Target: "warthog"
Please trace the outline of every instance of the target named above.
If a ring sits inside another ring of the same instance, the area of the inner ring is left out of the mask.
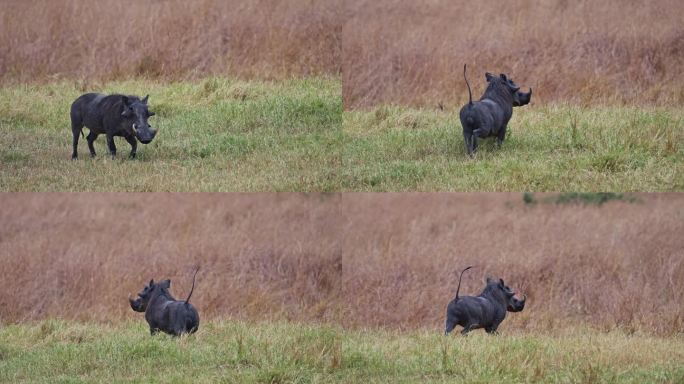
[[[460,274],[456,297],[447,305],[445,335],[448,335],[457,324],[463,327],[462,334],[464,335],[474,329],[484,328],[487,333],[496,333],[498,327],[505,317],[507,311],[512,312],[519,312],[523,310],[526,299],[525,295],[522,300],[515,299],[515,293],[506,285],[502,279],[496,280],[487,279],[487,283],[482,293],[478,296],[469,296],[459,297],[460,284],[463,273],[472,267],[467,267]]]
[[[73,146],[72,159],[76,159],[78,155],[77,151],[79,138],[79,134],[83,135],[84,126],[90,130],[87,139],[91,157],[96,155],[93,143],[100,133],[106,135],[109,152],[112,156],[116,156],[116,147],[114,143],[114,136],[123,136],[131,146],[130,158],[136,158],[137,140],[146,145],[153,140],[157,132],[148,124],[148,118],[156,114],[149,112],[147,103],[149,96],[145,96],[142,100],[135,96],[128,96],[116,94],[107,96],[102,94],[88,93],[79,97],[73,102],[70,113],[72,126],[73,140]]]
[[[520,92],[520,87],[504,74],[497,76],[486,72],[486,78],[488,85],[484,94],[479,101],[473,102],[471,89],[466,76],[466,65],[464,65],[464,76],[469,92],[469,102],[460,111],[460,120],[462,125],[467,154],[472,156],[477,149],[477,138],[497,137],[497,146],[500,147],[505,138],[508,123],[512,115],[512,108],[528,104],[531,99],[532,89],[527,93]]]
[[[132,309],[137,312],[145,312],[145,318],[149,325],[151,334],[153,335],[160,331],[176,336],[183,334],[196,332],[199,326],[199,316],[198,312],[189,302],[191,296],[194,290],[196,273],[200,269],[197,268],[193,277],[192,287],[187,299],[184,301],[175,299],[169,292],[171,281],[167,279],[156,283],[152,279],[143,289],[135,300],[129,297],[129,302]]]

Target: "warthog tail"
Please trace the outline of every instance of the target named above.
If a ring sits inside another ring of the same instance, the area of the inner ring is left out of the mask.
[[[467,81],[466,70],[467,64],[464,64],[464,78],[468,88],[469,94],[469,105],[472,105],[472,95],[470,86],[468,80]]]
[[[461,271],[459,278],[459,281],[456,294],[455,299],[458,299],[459,295],[460,288],[462,276],[464,272],[472,268],[472,266],[470,266]]]
[[[195,271],[194,275],[193,276],[193,280],[191,290],[186,300],[185,301],[186,304],[190,302],[189,301],[194,290],[195,285],[195,281],[196,275],[200,268],[199,266],[198,266]]]

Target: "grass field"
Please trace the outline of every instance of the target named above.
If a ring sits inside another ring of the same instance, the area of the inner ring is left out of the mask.
[[[304,191],[325,191],[337,189],[336,173],[341,163],[342,135],[341,131],[342,109],[340,80],[333,78],[314,78],[274,82],[266,81],[240,81],[224,78],[207,78],[201,81],[170,83],[143,80],[102,83],[62,82],[39,86],[17,86],[0,88],[0,190],[7,191]],[[139,145],[137,160],[127,159],[130,148],[123,138],[115,138],[119,156],[113,161],[106,151],[105,138],[101,135],[96,142],[97,159],[89,159],[86,140],[79,140],[79,161],[70,161],[72,135],[68,111],[74,99],[87,90],[108,93],[121,92],[140,95],[150,94],[150,109],[158,114],[149,120],[160,132],[150,145]]]
[[[328,382],[340,363],[340,345],[339,332],[331,327],[281,324],[265,324],[257,325],[230,321],[203,323],[195,335],[176,339],[163,335],[152,338],[142,317],[137,322],[114,325],[80,323],[74,324],[58,321],[46,321],[33,325],[10,326],[0,330],[0,382],[199,382],[206,383],[218,381],[236,383]]]
[[[476,158],[471,160],[466,155],[457,108],[445,111],[394,106],[380,106],[369,110],[344,112],[343,125],[347,142],[344,152],[343,190],[350,191],[650,191],[683,190],[684,184],[684,111],[675,108],[599,107],[584,107],[563,104],[516,108],[503,147],[497,150],[493,139],[482,140]]]
[[[443,111],[384,105],[367,111],[342,111],[339,80],[322,78],[273,82],[232,80],[224,78],[209,78],[195,82],[167,83],[145,80],[94,84],[64,82],[42,85],[0,88],[0,158],[4,166],[0,170],[0,190],[9,191],[459,191],[668,191],[684,189],[684,111],[675,108],[581,107],[574,105],[551,105],[516,109],[506,142],[499,151],[492,140],[483,140],[476,159],[466,157],[457,110]],[[68,107],[84,88],[108,93],[124,90],[138,95],[150,94],[151,109],[158,114],[150,120],[161,132],[150,145],[139,145],[138,160],[128,160],[129,145],[121,138],[116,139],[119,157],[113,161],[107,154],[103,135],[96,141],[97,159],[89,159],[85,139],[79,141],[79,161],[70,161],[71,136]]]
[[[0,328],[0,382],[185,382],[306,383],[466,382],[509,383],[532,382],[615,383],[680,383],[684,378],[684,344],[681,337],[661,338],[639,335],[627,335],[619,332],[601,333],[590,330],[574,330],[553,334],[504,334],[494,337],[478,332],[466,337],[445,337],[434,331],[401,332],[378,330],[346,330],[326,325],[297,325],[289,323],[251,323],[226,320],[205,322],[195,335],[175,339],[165,335],[150,337],[143,320],[109,325],[97,323],[70,323],[52,320]]]

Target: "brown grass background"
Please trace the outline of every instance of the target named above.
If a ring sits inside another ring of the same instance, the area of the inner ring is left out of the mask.
[[[455,293],[458,271],[469,265],[476,266],[465,274],[461,294],[479,294],[486,276],[501,277],[516,291],[530,295],[525,312],[509,315],[501,330],[551,330],[580,325],[669,335],[684,331],[684,194],[639,194],[637,203],[611,202],[598,206],[540,204],[526,207],[520,194],[153,194],[3,194],[0,215],[0,275],[4,291],[0,298],[0,322],[6,323],[53,317],[98,321],[139,319],[126,302],[127,295],[137,293],[148,279],[172,278],[171,292],[181,299],[189,293],[194,265],[201,265],[192,302],[199,308],[202,318],[283,319],[310,322],[335,322],[347,327],[384,327],[402,329],[442,329],[445,306]]]
[[[137,294],[151,278],[172,280],[171,291],[177,298],[185,298],[189,292],[194,266],[201,265],[191,302],[198,307],[202,319],[218,316],[246,319],[287,319],[307,321],[328,321],[332,319],[341,275],[341,252],[335,232],[339,195],[259,194],[137,194],[41,193],[41,194],[3,194],[0,215],[0,274],[4,292],[0,297],[0,323],[55,317],[95,321],[141,319],[128,305],[127,296]]]
[[[367,107],[385,102],[435,107],[439,102],[452,109],[466,101],[467,93],[462,77],[462,64],[468,63],[476,97],[484,90],[484,71],[508,73],[521,85],[534,87],[534,103],[552,102],[684,105],[684,22],[684,7],[679,0],[638,1],[634,0],[516,0],[512,1],[422,0],[411,1],[393,0],[246,0],[147,0],[38,0],[34,1],[0,0],[0,83],[39,82],[65,78],[89,81],[139,77],[179,80],[221,73],[248,78],[276,78],[322,74],[343,74],[343,96],[347,108]]]
[[[145,0],[38,0],[34,1],[0,0],[0,82],[32,82],[63,78],[106,80],[140,76],[171,79],[182,79],[214,74],[226,74],[244,77],[274,78],[320,74],[338,74],[340,70],[342,17],[337,2],[324,0],[226,0]]]
[[[525,310],[507,317],[499,330],[549,330],[581,325],[607,329],[620,327],[626,330],[660,334],[670,334],[684,331],[684,194],[639,194],[640,203],[610,202],[600,207],[576,205],[551,205],[525,206],[519,194],[358,194],[345,199],[343,282],[344,309],[341,314],[347,325],[392,327],[401,329],[426,328],[443,330],[446,305],[455,295],[459,272],[469,264],[475,267],[464,274],[461,295],[476,295],[481,292],[486,276],[501,277],[515,290],[529,295]]]
[[[469,78],[475,97],[479,97],[485,88],[484,71],[507,73],[521,86],[534,88],[533,104],[553,102],[684,105],[684,22],[684,7],[679,0],[638,1],[634,0],[485,0],[476,2],[464,0],[346,0],[350,17],[343,27],[343,95],[346,108],[366,107],[384,103],[396,103],[435,107],[441,102],[448,108],[456,109],[467,100],[467,91],[462,72],[464,63],[469,64]]]

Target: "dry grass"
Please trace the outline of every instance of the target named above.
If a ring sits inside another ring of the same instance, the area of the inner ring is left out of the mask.
[[[341,271],[341,254],[335,229],[338,195],[260,194],[43,194],[3,194],[0,215],[0,269],[4,292],[0,297],[0,323],[55,317],[85,320],[143,320],[128,307],[127,296],[139,292],[149,279],[172,278],[171,292],[179,299],[188,295],[195,264],[201,266],[192,300],[205,320],[217,316],[241,319],[288,319],[300,321],[326,321],[333,318]]]
[[[441,102],[449,108],[457,108],[468,99],[462,75],[463,64],[468,63],[473,93],[479,97],[484,88],[484,71],[509,73],[520,85],[534,87],[533,104],[566,101],[577,103],[613,103],[675,105],[684,105],[684,77],[680,76],[684,63],[684,7],[679,0],[633,1],[562,0],[470,1],[463,0],[373,1],[356,0],[346,2],[348,13],[354,16],[344,25],[342,36],[343,92],[346,108],[365,107],[383,103],[395,103],[434,106]]]
[[[324,0],[297,0],[284,2],[275,0],[224,1],[206,0],[187,1],[183,0],[120,1],[60,0],[17,1],[2,0],[0,4],[0,81],[9,82],[43,81],[64,77],[91,80],[108,80],[142,76],[146,77],[180,79],[218,73],[245,77],[276,78],[317,74],[339,74],[340,68],[342,18],[337,3]]]
[[[486,276],[501,277],[514,289],[530,295],[524,312],[510,315],[500,328],[503,333],[515,330],[546,331],[578,325],[607,329],[623,328],[625,332],[672,334],[684,331],[684,237],[684,194],[639,194],[637,203],[611,202],[600,207],[575,205],[525,205],[520,194],[352,194],[344,197],[345,212],[342,292],[345,301],[342,318],[347,326],[378,326],[402,329],[425,328],[443,330],[446,304],[454,297],[459,271],[470,264],[475,267],[464,275],[461,294],[480,294]]]
[[[612,201],[599,206],[541,203],[527,206],[518,194],[83,194],[4,194],[0,214],[0,268],[4,291],[0,299],[0,323],[59,317],[87,321],[143,320],[129,309],[126,296],[137,293],[148,279],[172,278],[172,291],[179,299],[187,295],[194,265],[202,266],[193,300],[204,318],[330,322],[351,328],[382,327],[403,330],[423,329],[438,333],[442,330],[445,306],[456,290],[457,272],[469,264],[476,267],[464,276],[461,294],[479,294],[485,276],[502,277],[515,289],[530,296],[525,312],[511,315],[500,327],[502,333],[544,332],[550,334],[579,327],[654,335],[671,335],[684,332],[684,238],[684,194],[637,194],[637,202]]]

